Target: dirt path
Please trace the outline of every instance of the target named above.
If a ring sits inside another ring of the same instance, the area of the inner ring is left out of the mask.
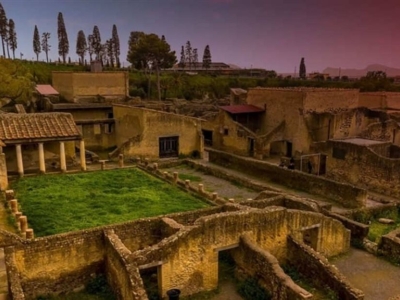
[[[191,168],[185,165],[173,168],[163,169],[164,171],[171,172],[176,172],[181,175],[191,176],[187,178],[192,178],[196,179],[198,183],[203,183],[206,191],[213,192],[217,192],[219,196],[227,199],[232,198],[238,201],[246,200],[250,198],[254,199],[259,193],[252,190],[232,183],[228,181],[214,176],[208,175],[204,173]],[[196,181],[192,181],[193,183]]]
[[[353,286],[361,290],[365,293],[365,300],[387,300],[395,296],[400,296],[400,267],[397,267],[386,261],[362,250],[352,249],[345,255],[331,261],[339,270],[343,274],[348,278],[349,282],[353,284]]]

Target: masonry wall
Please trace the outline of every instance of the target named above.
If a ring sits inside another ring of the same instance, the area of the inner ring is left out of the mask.
[[[346,110],[358,107],[359,91],[357,90],[349,90],[331,89],[333,90],[325,89],[314,89],[312,90],[306,90],[305,94],[304,105],[304,113],[307,114],[313,112],[320,113],[324,112],[335,113],[339,113]]]
[[[396,197],[400,196],[400,187],[397,185],[400,180],[400,159],[396,158],[390,158],[380,155],[367,147],[355,145],[355,144],[330,141],[331,148],[329,155],[330,159],[327,162],[327,176],[338,181],[351,183],[366,188],[373,190],[380,193]],[[344,159],[335,158],[332,154],[334,148],[345,152]]]
[[[52,83],[54,88],[59,92],[62,97],[71,102],[77,102],[78,98],[83,97],[91,97],[99,95],[102,96],[125,97],[129,94],[128,72],[98,72],[94,73],[88,72],[52,72]]]
[[[94,122],[90,124],[77,125],[81,132],[85,141],[85,145],[86,149],[95,151],[96,150],[108,149],[116,146],[116,142],[115,123],[108,123]]]
[[[360,107],[364,107],[372,109],[377,109],[375,108],[381,109],[386,107],[387,105],[386,101],[386,97],[384,93],[360,93],[359,96],[359,102],[358,106]]]
[[[0,153],[0,189],[1,191],[5,191],[7,189],[8,185],[7,167],[6,162],[6,158],[4,153]]]
[[[286,123],[283,134],[276,138],[272,138],[271,142],[279,140],[286,140],[293,143],[293,153],[297,152],[307,152],[309,148],[310,138],[303,116],[303,110],[304,100],[306,96],[303,92],[297,90],[281,89],[270,89],[256,88],[248,90],[247,103],[257,106],[266,110],[260,129],[260,134],[267,134],[277,128],[284,119]]]
[[[203,152],[203,145],[201,129],[201,120],[195,118],[130,106],[120,105],[114,105],[113,111],[116,122],[116,142],[121,152],[127,157],[133,157],[137,156],[155,158],[159,158],[159,137],[179,136],[179,154],[186,155],[190,155],[194,151]]]
[[[209,149],[209,160],[214,163],[238,170],[246,174],[268,178],[271,182],[275,182],[293,188],[322,196],[331,199],[340,203],[346,207],[353,208],[361,207],[365,205],[366,197],[366,191],[348,184],[335,182],[335,181],[301,172],[285,169],[275,165],[262,161],[241,157],[223,152]]]
[[[287,260],[287,235],[294,230],[307,226],[320,224],[325,239],[321,240],[321,251],[329,256],[337,254],[347,250],[349,246],[349,233],[338,220],[329,220],[319,213],[292,211],[276,207],[263,210],[249,210],[226,213],[221,213],[217,215],[204,217],[195,222],[194,227],[182,229],[174,235],[163,240],[155,247],[133,253],[132,257],[137,257],[137,264],[141,265],[159,261],[163,262],[161,269],[162,294],[164,295],[168,289],[179,287],[183,295],[189,295],[202,291],[213,290],[218,286],[218,251],[231,247],[237,247],[241,236],[245,232],[249,234],[255,243],[260,247],[270,252],[281,264]],[[336,237],[336,235],[343,235],[343,237]]]
[[[381,254],[388,258],[395,263],[400,263],[400,229],[397,229],[381,237],[381,239],[378,246],[379,252]]]
[[[327,286],[337,293],[338,299],[349,300],[364,299],[364,295],[363,292],[351,286],[347,279],[337,271],[337,269],[330,265],[327,259],[306,245],[290,237],[288,239],[288,252],[290,264],[294,266],[299,272],[312,280],[316,284],[321,287]]]

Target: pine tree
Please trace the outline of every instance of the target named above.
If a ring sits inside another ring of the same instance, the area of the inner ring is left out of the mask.
[[[38,29],[36,25],[35,24],[33,39],[33,47],[34,53],[35,53],[37,57],[37,61],[38,61],[40,52],[41,52],[40,38]]]
[[[121,67],[120,60],[120,42],[116,25],[114,23],[112,31],[112,41],[113,45],[112,45],[115,59],[116,67],[119,68]]]
[[[113,39],[110,39],[106,41],[104,47],[105,45],[105,51],[107,59],[107,66],[114,68],[114,51],[113,47],[114,47]]]
[[[202,62],[203,66],[206,70],[210,68],[212,60],[211,59],[211,54],[209,45],[208,44],[205,48],[203,55],[203,60]]]
[[[306,68],[304,60],[304,58],[301,58],[301,60],[299,70],[299,77],[302,79],[306,79]]]
[[[79,57],[80,62],[83,66],[84,62],[84,58],[87,50],[87,44],[85,35],[82,29],[78,33],[77,37],[76,52]]]
[[[180,60],[178,65],[179,65],[180,68],[184,69],[185,65],[185,59],[186,61],[185,54],[184,46],[181,46]]]
[[[48,56],[48,52],[49,52],[51,47],[49,43],[50,35],[50,33],[48,32],[43,32],[42,35],[41,46],[43,51],[45,52],[46,56],[46,62],[48,63],[49,61]]]
[[[101,54],[103,46],[101,43],[101,38],[98,26],[94,26],[93,32],[93,36],[92,45],[94,52],[96,55],[96,60],[101,60]]]
[[[192,61],[194,68],[195,69],[196,69],[198,61],[198,52],[197,48],[194,48],[192,52]]]
[[[88,51],[90,60],[91,63],[92,61],[92,55],[94,54],[93,43],[93,35],[88,35],[88,39],[87,43],[88,47]]]
[[[3,53],[3,57],[5,57],[5,47],[4,43],[5,43],[7,39],[8,23],[5,11],[1,3],[0,4],[0,34],[2,42]]]
[[[64,21],[63,16],[61,12],[59,12],[58,17],[58,42],[59,40],[58,49],[59,55],[63,58],[63,62],[65,65],[66,61],[66,57],[69,52],[69,45],[68,38]]]
[[[192,49],[190,41],[187,41],[185,51],[185,61],[187,64],[189,68],[189,70],[191,69],[192,65]]]
[[[17,38],[15,28],[15,24],[12,18],[9,20],[8,31],[8,38],[9,44],[13,54],[13,59],[15,59],[15,51],[17,48]]]

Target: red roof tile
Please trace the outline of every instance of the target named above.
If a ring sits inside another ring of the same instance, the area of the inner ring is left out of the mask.
[[[264,112],[264,109],[258,107],[253,105],[229,105],[227,106],[220,106],[221,109],[226,111],[231,114],[254,113],[257,113]]]
[[[50,85],[36,85],[36,90],[42,95],[59,95],[58,91],[57,91]]]
[[[6,143],[11,143],[16,141],[46,139],[51,138],[55,140],[68,138],[73,139],[80,139],[81,135],[77,127],[71,114],[67,113],[42,113],[16,114],[11,113],[7,114],[0,114],[0,140]]]

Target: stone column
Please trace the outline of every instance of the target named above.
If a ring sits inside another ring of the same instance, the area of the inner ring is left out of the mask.
[[[44,174],[46,172],[45,165],[44,148],[43,142],[38,144],[39,160],[39,167],[40,173]]]
[[[60,141],[60,162],[61,170],[62,172],[66,172],[66,164],[65,147],[64,142]]]
[[[86,164],[85,147],[84,140],[81,140],[80,143],[80,159],[81,169],[82,171],[86,171]]]
[[[1,153],[0,156],[0,190],[4,191],[5,190],[8,188],[8,180],[7,171],[6,158],[4,153]],[[7,190],[6,192],[6,198],[7,196]]]
[[[22,177],[24,174],[23,164],[22,153],[21,145],[19,144],[17,144],[16,147],[16,154],[17,162],[18,174]]]
[[[124,155],[123,154],[119,154],[118,158],[119,160],[119,166],[120,168],[124,167]]]

